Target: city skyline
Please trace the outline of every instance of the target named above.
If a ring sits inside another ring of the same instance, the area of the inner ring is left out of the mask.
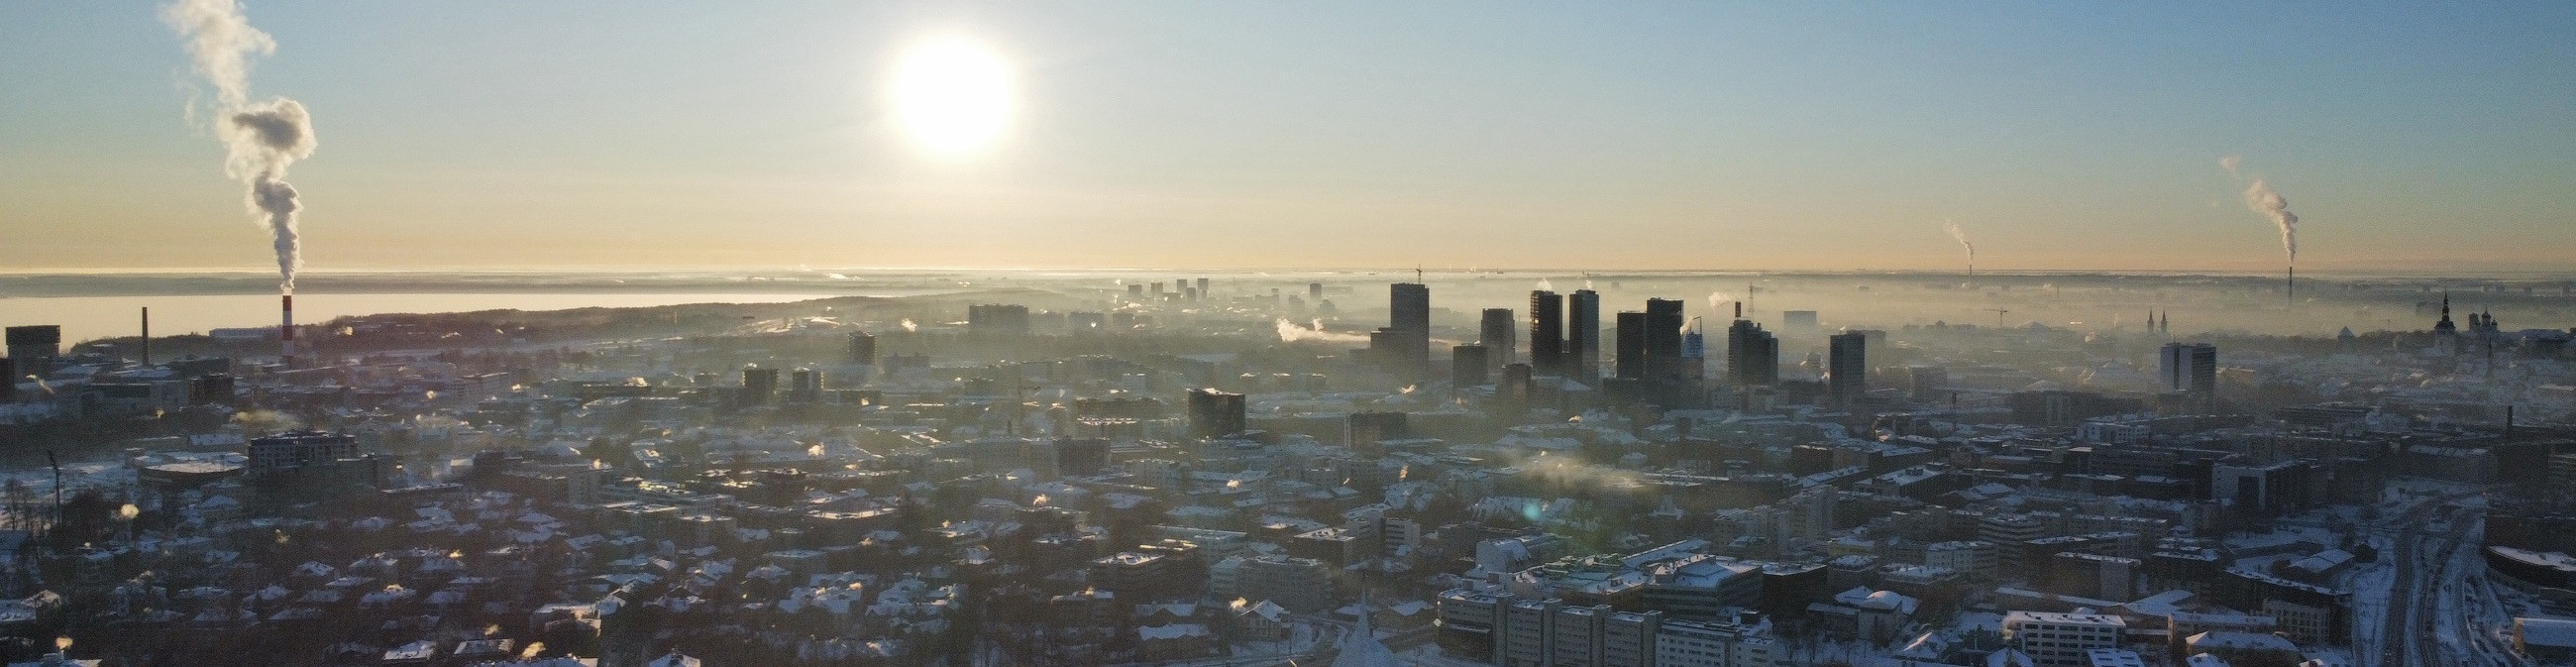
[[[2567,7],[2254,9],[2202,4],[2178,8],[1637,6],[1565,13],[1512,8],[1330,6],[1309,12],[1174,4],[1101,7],[768,4],[737,12],[674,5],[358,7],[286,2],[249,5],[249,20],[279,45],[255,64],[251,93],[306,101],[326,142],[299,170],[313,268],[858,265],[897,267],[1339,266],[1950,271],[1967,267],[1942,226],[1955,221],[1980,247],[1979,270],[2151,269],[2264,272],[2284,264],[2272,231],[2217,162],[2236,155],[2310,220],[2301,269],[2471,271],[2549,268],[2576,249],[2568,91],[2564,36],[2576,17]],[[0,34],[0,84],[22,92],[0,103],[0,224],[13,238],[0,260],[16,268],[257,267],[269,260],[204,132],[178,111],[194,95],[185,51],[150,6],[18,6]],[[979,44],[1005,67],[1001,126],[969,151],[932,151],[899,128],[906,103],[888,100],[909,49],[942,39]]]

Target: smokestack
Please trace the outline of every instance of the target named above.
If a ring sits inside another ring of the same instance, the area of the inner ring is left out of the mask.
[[[2281,292],[2290,296],[2290,305],[2298,305],[2299,301],[2299,267],[2293,265],[2290,269],[2290,282],[2288,288]]]
[[[149,307],[142,307],[140,317],[141,331],[140,354],[142,365],[148,367],[152,365]]]
[[[1741,320],[1743,317],[1743,301],[1737,301],[1734,305],[1734,309],[1735,319]]]
[[[292,310],[292,294],[281,295],[282,320],[281,333],[282,352],[281,363],[291,366],[295,353],[294,335],[295,331]]]

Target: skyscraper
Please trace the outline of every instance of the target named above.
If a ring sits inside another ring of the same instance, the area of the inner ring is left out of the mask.
[[[1415,283],[1395,283],[1390,286],[1390,323],[1388,327],[1395,335],[1392,371],[1401,377],[1411,380],[1428,379],[1430,295],[1426,285]]]
[[[1482,310],[1479,343],[1486,348],[1490,366],[1495,369],[1516,362],[1515,353],[1517,343],[1515,335],[1516,323],[1513,311],[1508,308],[1490,308]]]
[[[1530,321],[1531,331],[1529,343],[1532,372],[1538,375],[1564,375],[1565,346],[1563,320],[1564,301],[1560,295],[1552,291],[1538,290],[1531,293]]]
[[[1685,322],[1682,301],[1666,299],[1648,299],[1645,314],[1645,331],[1643,341],[1648,362],[1647,379],[1658,381],[1672,381],[1682,379],[1681,345],[1681,329]]]
[[[1856,331],[1833,335],[1829,339],[1828,390],[1835,400],[1846,403],[1858,399],[1867,389],[1866,334]]]
[[[1728,379],[1737,387],[1765,386],[1777,384],[1779,376],[1779,345],[1775,336],[1750,320],[1737,319],[1728,328]]]
[[[1631,380],[1642,380],[1646,378],[1649,364],[1645,350],[1646,314],[1642,312],[1626,311],[1615,314],[1615,350],[1614,372],[1616,377]]]
[[[1573,292],[1569,300],[1566,352],[1569,356],[1568,371],[1577,381],[1589,384],[1596,382],[1599,376],[1601,322],[1598,293],[1589,289]]]
[[[1682,338],[1682,373],[1684,377],[1696,382],[1705,380],[1706,343],[1700,320],[1694,319]]]

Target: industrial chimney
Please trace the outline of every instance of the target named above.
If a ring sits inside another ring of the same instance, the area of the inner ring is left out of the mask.
[[[282,348],[281,364],[291,368],[296,351],[294,339],[295,331],[294,318],[292,312],[292,294],[281,295],[282,323],[280,333]]]

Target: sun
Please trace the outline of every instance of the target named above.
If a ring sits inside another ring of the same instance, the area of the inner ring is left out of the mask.
[[[1004,129],[1012,111],[1011,69],[995,51],[975,41],[953,36],[920,41],[903,54],[895,70],[890,94],[896,117],[912,139],[926,151],[943,157],[971,153],[990,145]]]

